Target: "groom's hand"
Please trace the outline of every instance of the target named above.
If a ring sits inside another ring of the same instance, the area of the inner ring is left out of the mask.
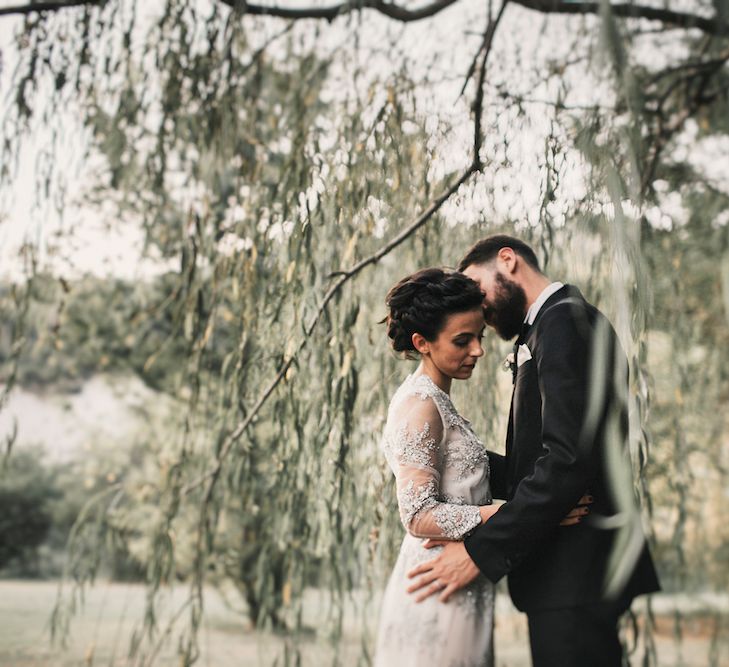
[[[420,591],[416,598],[416,602],[420,602],[441,591],[439,601],[446,602],[452,594],[472,582],[479,573],[479,569],[471,559],[466,550],[463,542],[429,540],[425,545],[428,548],[443,546],[443,550],[435,558],[420,565],[408,572],[408,579],[418,577],[412,585],[407,589],[408,594]]]

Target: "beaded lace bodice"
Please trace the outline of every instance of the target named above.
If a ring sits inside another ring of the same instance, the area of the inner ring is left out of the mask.
[[[409,375],[391,400],[381,446],[396,479],[398,504],[402,523],[411,535],[421,537],[460,540],[481,522],[478,506],[492,502],[488,481],[488,457],[483,445],[474,434],[468,421],[459,415],[447,394],[440,389],[428,375]]]

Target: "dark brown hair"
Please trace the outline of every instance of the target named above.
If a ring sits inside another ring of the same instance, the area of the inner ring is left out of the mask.
[[[483,295],[478,284],[463,274],[438,268],[427,268],[403,278],[390,289],[386,297],[386,304],[389,310],[387,317],[383,320],[387,325],[387,333],[394,351],[410,353],[415,351],[412,341],[413,333],[420,333],[426,340],[433,341],[442,330],[448,315],[472,310],[482,305]]]
[[[515,253],[521,257],[533,268],[537,271],[541,272],[538,260],[533,250],[525,243],[517,238],[506,235],[493,235],[477,241],[468,251],[458,265],[458,271],[464,271],[468,266],[488,263],[497,256],[498,252],[503,248],[507,247],[512,249]]]

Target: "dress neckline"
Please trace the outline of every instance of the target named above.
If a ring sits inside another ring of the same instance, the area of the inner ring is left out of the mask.
[[[422,378],[433,388],[441,395],[451,401],[450,395],[438,386],[432,378],[428,375],[424,373],[418,374],[412,373],[408,375],[407,379],[413,382],[417,382],[418,380]]]
[[[410,373],[405,380],[408,382],[414,383],[423,378],[424,378],[425,383],[429,385],[434,391],[446,401],[452,411],[462,420],[467,424],[470,429],[471,425],[471,422],[460,414],[453,403],[450,394],[441,389],[430,376],[424,373],[417,375],[414,373]]]

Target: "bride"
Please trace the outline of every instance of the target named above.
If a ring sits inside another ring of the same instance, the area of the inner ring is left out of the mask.
[[[446,604],[433,595],[419,603],[408,592],[407,572],[423,561],[432,559],[442,547],[425,548],[426,539],[461,540],[480,523],[488,520],[500,507],[492,504],[487,451],[472,430],[470,422],[460,415],[449,398],[452,379],[469,379],[478,360],[484,353],[481,343],[485,324],[482,309],[483,296],[477,283],[459,273],[429,267],[399,281],[387,294],[387,332],[394,350],[421,359],[416,371],[407,377],[392,397],[381,446],[395,477],[400,518],[407,531],[383,598],[374,661],[375,667],[493,667],[494,585],[481,574],[467,587],[452,594]],[[562,524],[570,525],[573,521],[571,512]]]
[[[469,379],[477,361],[483,354],[481,342],[485,325],[482,310],[483,296],[478,285],[463,275],[433,268],[422,270],[398,282],[387,295],[387,332],[395,351],[420,356],[419,368],[405,379],[391,400],[382,442],[384,453],[396,479],[398,504],[402,522],[407,531],[383,599],[374,664],[378,667],[434,666],[443,667],[490,667],[493,663],[492,637],[494,602],[494,585],[481,574],[471,585],[453,595],[446,605],[433,596],[418,604],[408,592],[406,573],[421,562],[433,558],[440,547],[426,549],[423,545],[427,538],[460,540],[494,512],[489,485],[489,466],[486,451],[471,429],[470,423],[458,414],[449,397],[452,379]]]

